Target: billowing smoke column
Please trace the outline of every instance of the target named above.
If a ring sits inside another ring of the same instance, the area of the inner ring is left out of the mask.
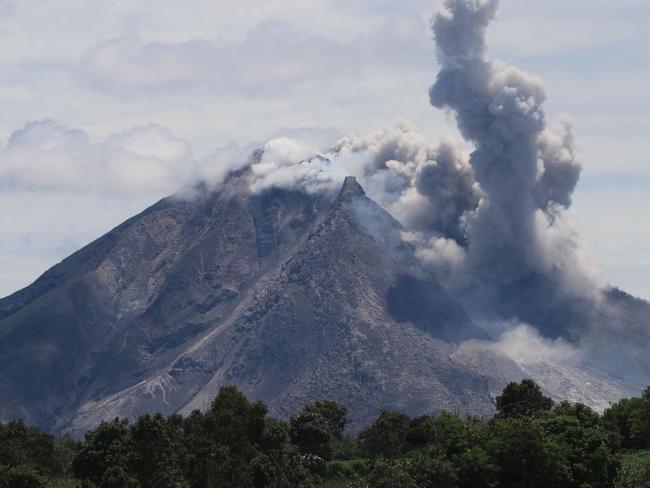
[[[485,60],[485,29],[496,13],[498,0],[447,0],[443,8],[433,17],[432,24],[441,68],[430,91],[430,101],[433,106],[450,110],[454,113],[462,136],[475,146],[469,160],[477,182],[486,195],[468,227],[467,264],[473,275],[502,295],[528,288],[534,296],[553,302],[592,295],[600,285],[590,267],[586,266],[575,238],[563,215],[563,210],[571,205],[571,196],[580,175],[580,166],[575,159],[571,129],[566,123],[548,130],[543,107],[545,92],[542,80],[509,66],[502,66]]]
[[[485,30],[496,13],[498,0],[448,0],[432,21],[441,71],[430,91],[431,104],[454,113],[463,139],[475,149],[468,156],[458,141],[444,140],[436,146],[405,120],[382,132],[344,138],[328,151],[320,152],[311,145],[284,138],[269,141],[252,167],[250,187],[255,192],[271,186],[298,187],[310,192],[336,191],[345,175],[354,175],[360,180],[369,195],[399,219],[405,228],[404,238],[416,246],[416,252],[471,309],[492,313],[486,320],[518,319],[536,324],[546,335],[556,335],[584,320],[581,316],[599,297],[603,282],[598,270],[578,244],[577,236],[565,214],[581,171],[575,156],[571,128],[564,122],[548,128],[543,105],[546,96],[542,80],[512,67],[491,62],[485,58]]]

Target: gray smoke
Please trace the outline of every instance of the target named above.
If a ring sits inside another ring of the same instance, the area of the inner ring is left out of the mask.
[[[580,166],[575,157],[571,128],[565,123],[549,130],[543,106],[546,96],[542,80],[510,66],[503,66],[485,59],[485,30],[496,13],[498,0],[448,0],[431,21],[441,68],[430,91],[430,101],[433,106],[450,110],[455,116],[462,136],[475,147],[469,159],[476,180],[485,196],[468,226],[467,265],[472,275],[502,298],[514,289],[529,288],[524,298],[537,297],[551,307],[568,299],[594,296],[601,285],[592,265],[585,259],[572,229],[563,212],[571,203],[571,196],[579,178]]]
[[[467,156],[457,144],[450,140],[444,140],[436,146],[407,121],[398,121],[392,128],[366,135],[345,137],[328,150],[320,152],[310,144],[285,137],[270,141],[264,146],[260,160],[252,166],[250,187],[254,192],[270,187],[300,188],[308,192],[325,191],[337,191],[345,175],[357,176],[369,195],[399,219],[407,230],[418,234],[418,239],[444,238],[453,240],[460,245],[466,244],[468,218],[478,209],[481,195]]]
[[[576,158],[572,128],[566,121],[548,126],[543,105],[546,98],[543,82],[536,76],[486,59],[486,28],[496,14],[498,0],[448,0],[432,20],[440,69],[430,93],[431,105],[452,112],[464,141],[444,139],[436,145],[409,123],[402,120],[385,130],[360,136],[345,137],[325,151],[305,138],[279,137],[267,143],[251,160],[246,176],[251,191],[256,192],[271,187],[297,188],[310,193],[337,193],[345,176],[354,175],[369,195],[401,222],[405,230],[401,237],[412,244],[423,266],[429,266],[470,314],[496,339],[482,345],[473,340],[463,344],[454,354],[457,360],[463,356],[470,362],[487,358],[484,369],[496,368],[495,378],[500,379],[498,365],[509,364],[566,398],[605,405],[610,398],[628,395],[628,386],[597,371],[606,371],[635,382],[650,375],[647,363],[646,331],[641,325],[649,323],[647,316],[637,320],[641,305],[628,303],[621,308],[621,297],[607,289],[598,267],[583,248],[567,212],[582,169]],[[381,241],[381,225],[372,228],[372,212],[361,218]]]
[[[385,130],[362,136],[345,137],[328,150],[321,151],[311,143],[281,136],[263,146],[249,173],[251,191],[260,191],[269,187],[299,188],[309,192],[337,191],[346,174],[356,176],[369,195],[401,221],[406,231],[403,237],[416,246],[418,256],[440,273],[440,277],[472,308],[494,311],[489,320],[517,319],[537,325],[547,334],[554,336],[567,316],[576,316],[575,323],[583,319],[574,311],[589,309],[588,303],[598,300],[604,284],[597,267],[579,244],[578,235],[566,214],[582,168],[576,158],[571,126],[563,121],[549,128],[543,107],[546,95],[543,83],[537,76],[486,59],[485,29],[496,14],[498,0],[448,0],[432,20],[440,69],[430,93],[431,104],[454,113],[463,141],[444,140],[437,145],[404,120]],[[472,145],[471,155],[462,147]]]
[[[478,187],[475,183],[473,172],[467,163],[459,154],[456,148],[448,143],[442,143],[438,148],[433,158],[418,168],[415,179],[415,187],[421,195],[426,196],[434,210],[429,221],[423,230],[441,234],[456,241],[458,244],[465,245],[467,240],[466,231],[466,218],[477,209],[480,201],[480,193]]]

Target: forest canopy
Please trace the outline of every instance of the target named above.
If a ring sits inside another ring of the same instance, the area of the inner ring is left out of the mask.
[[[206,488],[311,487],[350,488],[527,487],[634,488],[650,484],[650,388],[639,398],[623,399],[600,414],[580,403],[553,403],[531,379],[509,384],[496,399],[496,415],[488,420],[445,413],[412,417],[397,411],[382,411],[369,426],[354,435],[346,430],[346,408],[331,401],[314,401],[286,421],[269,417],[264,402],[252,402],[233,386],[222,387],[207,412],[193,411],[189,416],[146,414],[133,421],[118,418],[104,422],[86,433],[82,440],[53,436],[18,420],[0,424],[0,488]]]

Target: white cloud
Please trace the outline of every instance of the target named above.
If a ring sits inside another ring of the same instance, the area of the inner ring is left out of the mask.
[[[56,156],[48,155],[20,175],[13,169],[11,177],[32,188],[33,197],[15,207],[15,220],[28,219],[30,205],[48,215],[42,187],[72,188],[111,192],[111,199],[131,198],[147,178],[134,174],[125,180],[116,161],[107,183],[93,177],[81,183],[70,168],[82,168],[91,176],[109,171],[64,155],[68,149],[91,155],[116,155],[107,143],[113,135],[154,122],[168,129],[174,138],[190,143],[199,172],[219,181],[222,164],[235,164],[250,147],[249,142],[270,140],[280,127],[331,127],[336,134],[363,133],[380,129],[401,115],[413,121],[434,141],[445,131],[445,117],[426,106],[426,90],[436,69],[427,22],[438,2],[429,0],[380,1],[350,0],[251,0],[246,2],[197,0],[85,1],[0,0],[0,102],[3,114],[0,120],[0,139],[6,139],[30,120],[53,119],[83,130],[88,142],[70,137]],[[488,31],[490,55],[522,64],[528,71],[541,73],[549,84],[549,118],[561,111],[572,114],[578,150],[586,171],[648,173],[647,80],[650,70],[644,62],[649,51],[646,30],[650,16],[647,0],[550,0],[542,3],[502,0],[498,20]],[[169,174],[187,175],[186,168],[171,170],[163,158],[127,153],[136,168],[154,167],[152,180],[158,192],[166,188]],[[636,271],[620,265],[624,254],[593,247],[609,273],[615,273],[615,283],[640,289]],[[650,235],[647,225],[632,223],[635,237],[625,241],[626,256],[641,254]],[[630,208],[621,206],[606,208],[605,220],[624,223]],[[54,167],[62,169],[49,183],[39,180],[38,174]],[[66,212],[84,219],[79,203],[70,197]],[[609,239],[603,225],[599,235],[589,235],[588,244]],[[4,175],[0,195],[5,203],[11,198]],[[64,210],[63,203],[49,217],[55,221]],[[625,187],[611,189],[615,197],[626,194]],[[120,218],[127,218],[133,211],[125,206]],[[97,236],[103,229],[92,227]],[[224,74],[223,65],[233,68]]]
[[[197,164],[188,143],[155,124],[134,128],[112,135],[100,142],[92,142],[83,130],[68,128],[49,119],[28,123],[24,128],[14,132],[0,152],[0,187],[55,191],[69,191],[83,193],[105,192],[131,194],[163,194],[175,191],[184,185],[189,184],[197,177]]]
[[[153,40],[147,41],[138,36],[120,37],[100,42],[84,54],[82,70],[85,80],[95,89],[118,96],[140,96],[144,93],[175,95],[190,90],[217,95],[232,94],[239,96],[295,96],[297,88],[319,84],[324,81],[358,76],[366,70],[419,70],[433,52],[431,43],[427,42],[426,24],[419,18],[404,16],[377,26],[377,30],[347,42],[316,35],[280,21],[267,21],[253,27],[241,41],[196,38],[179,42]]]

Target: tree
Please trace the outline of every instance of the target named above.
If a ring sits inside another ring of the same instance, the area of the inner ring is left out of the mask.
[[[499,488],[549,488],[562,486],[569,476],[566,466],[567,462],[561,447],[556,441],[545,439],[543,429],[529,417],[518,417],[505,419],[496,419],[489,425],[489,437],[486,444],[486,450],[492,457],[497,468],[497,479]]]
[[[462,419],[450,413],[444,412],[437,417],[425,416],[416,418],[411,421],[407,438],[410,445],[416,447],[428,446],[429,457],[432,461],[429,469],[442,473],[442,477],[430,476],[438,485],[443,486],[447,485],[465,488],[478,488],[495,486],[496,480],[496,467],[488,453],[480,446],[484,443],[485,431],[476,418]],[[411,473],[421,486],[425,486],[420,478]],[[451,467],[451,469],[436,471],[437,468]]]
[[[374,466],[368,478],[368,484],[369,488],[419,488],[414,479],[404,471],[393,466],[384,463],[380,463]]]
[[[408,449],[407,438],[410,421],[409,417],[399,412],[382,411],[372,424],[360,433],[359,440],[364,451],[373,456],[379,456],[389,458],[395,458],[403,454]]]
[[[147,414],[140,417],[131,428],[131,444],[133,453],[131,457],[131,472],[135,474],[143,488],[174,488],[181,484],[183,477],[179,447],[180,443],[176,441],[175,436],[176,432],[161,414],[151,415]]]
[[[539,412],[552,409],[553,403],[552,399],[543,395],[538,385],[532,379],[524,379],[518,384],[513,382],[507,385],[500,396],[496,397],[497,409],[497,417],[506,418],[524,416],[529,417],[534,415]]]
[[[250,463],[257,454],[257,448],[261,442],[265,426],[266,406],[261,402],[252,403],[232,385],[221,388],[208,411],[203,415],[194,412],[183,427],[184,431],[192,437],[192,442],[187,444],[190,453],[188,461],[187,476],[193,488],[203,488],[224,487],[243,488],[252,486],[253,476]]]
[[[303,453],[315,455],[327,460],[331,459],[332,453],[332,440],[333,438],[330,424],[327,419],[320,414],[313,411],[303,411],[291,418],[289,423],[291,442],[295,444]]]
[[[130,477],[121,467],[117,466],[118,467],[111,467],[106,469],[102,478],[99,488],[139,488],[139,484],[138,481]]]
[[[332,458],[335,444],[341,442],[346,422],[347,409],[332,401],[326,400],[312,403],[306,406],[302,411],[291,418],[289,424],[291,442],[298,446],[303,453],[316,455],[323,459],[328,460]]]
[[[34,470],[25,466],[12,467],[4,466],[0,466],[0,488],[45,488],[46,486],[44,479]]]
[[[614,434],[618,439],[622,448],[629,449],[642,449],[648,447],[650,440],[647,436],[644,427],[643,413],[646,407],[644,398],[630,398],[620,400],[605,411],[603,415],[603,424],[606,429]]]
[[[458,475],[458,488],[492,488],[497,486],[497,467],[488,452],[482,447],[475,445],[454,458],[453,462],[456,467]]]
[[[218,443],[230,446],[234,448],[243,447],[248,448],[252,444],[258,442],[265,426],[265,418],[268,408],[261,402],[252,403],[234,386],[225,386],[220,389],[205,417],[207,430]]]
[[[416,448],[424,447],[434,442],[436,435],[435,419],[431,416],[426,415],[411,419],[406,437],[407,442],[411,448]]]
[[[458,474],[456,469],[452,463],[443,455],[438,452],[434,447],[430,447],[416,451],[409,456],[406,470],[419,488],[456,488],[458,485]]]
[[[618,463],[613,451],[617,446],[611,443],[611,436],[601,427],[598,416],[594,418],[587,406],[571,406],[565,401],[561,407],[539,415],[534,421],[542,428],[546,440],[561,446],[566,459],[566,463],[572,482],[579,486],[600,487],[604,488],[612,485],[617,473]]]
[[[55,447],[53,455],[53,465],[56,466],[55,472],[50,475],[55,476],[66,478],[70,478],[73,476],[72,469],[72,463],[79,449],[81,443],[79,441],[72,439],[67,433],[61,438],[55,439]]]
[[[558,416],[565,416],[575,418],[583,428],[594,428],[602,426],[602,421],[600,415],[588,406],[581,403],[572,403],[568,401],[562,401],[553,408],[552,411],[553,415]]]
[[[265,422],[265,426],[260,439],[260,446],[262,450],[276,452],[281,450],[289,441],[289,427],[286,422],[275,419],[267,419]]]
[[[12,467],[25,466],[42,475],[62,475],[62,467],[57,461],[55,440],[52,436],[42,431],[38,428],[25,425],[21,419],[4,424],[0,422],[0,465]]]
[[[329,427],[330,433],[333,437],[340,438],[344,431],[347,421],[347,409],[330,400],[324,400],[315,402],[308,405],[303,409],[304,412],[311,413],[315,413],[321,415],[327,422]]]
[[[433,442],[446,457],[451,458],[465,451],[472,443],[473,428],[465,421],[457,416],[447,412],[444,412],[433,419]]]
[[[127,470],[131,454],[131,439],[127,420],[117,418],[110,422],[102,421],[96,429],[87,432],[79,450],[73,461],[73,470],[75,477],[81,480],[87,479],[95,484],[99,484],[106,470],[111,467],[120,467]]]

